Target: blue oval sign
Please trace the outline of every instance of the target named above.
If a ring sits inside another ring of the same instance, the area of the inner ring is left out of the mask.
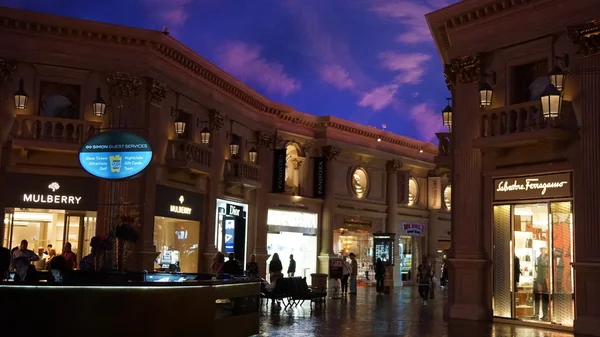
[[[129,178],[138,174],[144,170],[150,163],[152,159],[152,151],[148,142],[141,137],[132,133],[113,131],[99,134],[84,144],[79,153],[79,160],[82,168],[92,175],[100,178],[113,180]]]

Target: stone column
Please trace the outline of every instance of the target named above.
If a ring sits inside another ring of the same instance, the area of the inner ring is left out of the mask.
[[[294,158],[291,162],[293,166],[293,173],[294,193],[296,195],[301,195],[300,190],[300,170],[302,166],[303,162],[304,161],[298,158]]]
[[[274,159],[273,144],[275,140],[272,134],[264,132],[259,132],[257,136],[259,148],[258,151],[258,158],[260,166],[261,188],[256,191],[256,211],[254,216],[256,220],[255,235],[254,239],[255,241],[253,253],[256,255],[256,260],[259,266],[259,276],[264,278],[266,274],[266,262],[268,258],[267,247],[267,242],[268,194],[271,190],[272,186],[273,164]]]
[[[445,70],[449,86],[453,93],[453,136],[452,179],[453,183],[452,210],[452,247],[450,252],[449,285],[448,301],[444,313],[450,318],[476,320],[489,320],[492,316],[491,300],[488,291],[492,283],[490,269],[491,264],[483,244],[486,231],[482,221],[481,151],[473,146],[473,142],[478,136],[478,116],[480,109],[478,99],[478,84],[482,75],[483,59],[478,55],[452,59],[452,62]]]
[[[326,171],[326,179],[325,198],[322,207],[321,217],[320,246],[320,252],[318,258],[319,262],[318,269],[319,273],[328,273],[329,261],[330,257],[333,256],[333,237],[335,208],[336,206],[334,193],[335,189],[333,178],[335,174],[333,162],[340,155],[341,151],[340,147],[328,145],[322,148],[322,155],[327,158]]]
[[[427,251],[428,259],[431,263],[435,273],[435,277],[439,279],[440,275],[441,258],[439,257],[438,248],[438,243],[439,221],[438,222],[439,215],[439,210],[429,210],[429,221],[426,232],[427,236]]]
[[[391,233],[395,233],[394,250],[394,256],[395,266],[390,269],[392,273],[394,287],[398,286],[402,286],[402,281],[401,274],[399,270],[400,261],[400,257],[398,241],[398,212],[397,208],[398,202],[398,177],[397,173],[403,166],[402,162],[397,160],[393,160],[386,163],[387,177],[387,190],[386,195],[387,207],[386,228],[386,232]]]
[[[576,163],[574,177],[575,182],[574,197],[573,241],[576,260],[574,264],[575,290],[575,310],[577,314],[574,321],[574,330],[576,334],[599,336],[600,314],[598,299],[600,295],[600,289],[598,285],[600,281],[600,234],[598,202],[600,201],[600,181],[598,174],[600,163],[597,159],[598,145],[600,141],[600,116],[597,111],[600,107],[600,100],[597,94],[600,90],[600,73],[584,75],[567,83],[567,90],[573,85],[580,84],[579,92],[570,92],[572,96],[581,98],[580,121],[581,126],[579,146],[575,147],[570,159]],[[573,27],[569,35],[574,37],[574,42],[580,55],[589,57],[575,59],[576,64],[572,69],[592,69],[600,67],[600,55],[594,47],[593,38],[580,32],[584,27]],[[599,30],[600,26],[596,23],[594,32]]]
[[[216,229],[217,205],[216,201],[219,191],[220,184],[225,162],[225,153],[226,143],[223,138],[223,134],[218,131],[224,126],[225,114],[218,110],[213,109],[209,111],[209,127],[211,131],[211,135],[210,144],[212,149],[211,166],[211,175],[207,180],[207,185],[203,210],[204,213],[203,218],[202,229],[203,237],[200,239],[203,244],[201,257],[201,271],[208,273],[212,272],[210,268],[213,258],[217,251],[215,244]]]

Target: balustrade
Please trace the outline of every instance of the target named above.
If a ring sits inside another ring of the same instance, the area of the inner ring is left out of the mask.
[[[209,147],[187,140],[178,139],[174,140],[169,140],[166,161],[168,165],[181,168],[187,168],[193,171],[204,172],[208,172],[210,171],[212,156],[212,151]]]
[[[81,146],[98,132],[101,123],[81,120],[57,118],[29,115],[16,115],[13,126],[10,131],[10,140],[17,143],[20,141],[36,141],[48,143],[60,143]],[[43,145],[36,145],[36,147],[43,147]]]

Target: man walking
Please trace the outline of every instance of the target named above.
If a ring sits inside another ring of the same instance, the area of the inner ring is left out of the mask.
[[[288,273],[288,277],[294,277],[296,269],[296,262],[294,259],[293,254],[291,254],[290,257],[290,261],[287,272]]]
[[[358,265],[355,254],[354,253],[350,253],[349,255],[351,260],[351,265],[352,269],[350,279],[350,292],[348,292],[352,295],[356,295],[357,293],[357,283]]]
[[[429,294],[432,280],[432,271],[430,266],[427,260],[427,258],[423,258],[422,263],[418,267],[418,273],[417,277],[419,286],[418,285],[420,297],[422,298],[422,305],[427,307],[427,302],[429,298]]]

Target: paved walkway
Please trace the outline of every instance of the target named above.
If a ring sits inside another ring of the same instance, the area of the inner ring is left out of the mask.
[[[312,337],[367,337],[371,336],[380,337],[388,336],[423,337],[543,337],[573,337],[573,334],[508,325],[465,322],[453,322],[449,324],[442,320],[444,294],[437,287],[436,298],[426,307],[422,307],[415,287],[397,288],[392,296],[377,295],[374,288],[359,287],[358,295],[341,300],[329,300],[325,308],[314,307],[312,313],[307,303],[302,307],[287,310],[263,304],[261,322],[261,336]]]

